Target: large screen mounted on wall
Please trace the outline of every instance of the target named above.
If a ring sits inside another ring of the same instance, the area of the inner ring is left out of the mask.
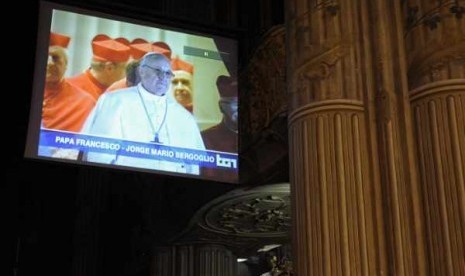
[[[38,36],[28,135],[25,156],[30,158],[148,172],[198,178],[230,183],[239,183],[238,130],[237,41],[232,38],[195,32],[167,24],[161,25],[156,22],[104,13],[48,2],[41,2],[39,20]]]

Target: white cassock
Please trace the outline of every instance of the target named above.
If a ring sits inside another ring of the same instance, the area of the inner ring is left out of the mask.
[[[110,138],[141,142],[149,142],[154,141],[154,137],[158,136],[159,142],[164,145],[192,149],[204,150],[205,148],[197,123],[192,115],[174,99],[166,96],[157,96],[146,91],[140,84],[135,86],[113,92],[104,93],[98,100],[97,104],[85,122],[82,133],[92,135]],[[177,162],[156,160],[145,158],[94,152],[87,152],[85,160],[93,162],[167,171],[194,174],[199,174],[199,166]]]

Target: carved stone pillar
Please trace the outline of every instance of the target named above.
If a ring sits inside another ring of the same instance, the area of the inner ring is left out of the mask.
[[[226,276],[232,276],[236,275],[237,265],[236,257],[228,250],[223,246],[219,245],[197,244],[193,244],[189,245],[181,245],[166,247],[156,247],[152,263],[152,276],[169,276],[173,275],[186,276],[215,276],[219,275]]]
[[[410,107],[407,96],[407,87],[400,5],[399,1],[377,0],[322,0],[318,1],[295,0],[287,2],[288,78],[290,98],[289,119],[290,171],[293,200],[294,233],[293,242],[297,275],[425,275],[423,231],[421,221],[416,167],[414,157]]]
[[[205,205],[196,212],[186,229],[173,239],[163,241],[172,246],[158,246],[154,248],[152,256],[152,276],[236,276],[238,271],[237,257],[246,258],[258,256],[264,247],[277,244],[289,244],[289,235],[291,226],[290,203],[290,191],[288,183],[277,183],[252,187],[244,187],[233,190],[216,198]],[[283,245],[281,253],[278,257],[289,258],[293,254],[288,254],[289,247]]]
[[[465,20],[459,12],[465,13],[465,1],[440,1],[412,0],[405,3],[404,9],[407,19],[406,30],[405,28],[408,56],[410,98],[413,114],[417,156],[419,163],[421,189],[423,197],[423,214],[426,224],[428,268],[432,275],[465,275],[465,123]]]
[[[78,182],[77,201],[78,211],[75,225],[74,242],[74,249],[72,271],[72,276],[92,276],[101,275],[102,249],[100,240],[100,213],[105,203],[105,193],[103,188],[107,182],[108,176],[106,173],[94,171],[89,168],[81,168],[80,178]]]

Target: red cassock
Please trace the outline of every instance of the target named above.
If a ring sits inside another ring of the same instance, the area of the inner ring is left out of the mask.
[[[100,96],[108,87],[109,86],[103,85],[90,73],[90,70],[86,70],[85,72],[76,76],[66,79],[70,82],[69,83],[79,88],[88,93],[97,101]]]
[[[219,151],[231,153],[237,153],[238,149],[238,135],[234,132],[229,129],[222,123],[214,126],[201,132],[202,138],[204,142],[206,149]],[[215,168],[217,169],[209,168],[202,168],[201,173],[204,176],[213,179],[213,178],[217,179],[221,181],[229,182],[237,180],[238,174],[237,176],[238,170],[234,171],[235,170],[224,169],[220,167]]]
[[[95,105],[95,100],[85,92],[73,86],[64,80],[57,87],[51,88],[46,88],[44,92],[44,97],[42,111],[42,123],[43,127],[52,129],[76,132],[80,131],[88,115]]]

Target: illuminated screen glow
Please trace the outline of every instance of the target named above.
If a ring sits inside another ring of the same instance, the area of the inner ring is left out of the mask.
[[[197,33],[154,24],[46,2],[41,2],[39,21],[39,28],[29,127],[25,156],[30,158],[158,173],[235,183],[239,181],[237,117],[237,65],[237,42],[233,39]],[[126,66],[142,56],[139,50],[148,44],[168,45],[169,65],[174,76],[170,81],[164,102],[158,103],[160,97],[152,97],[137,77],[134,84],[127,82],[130,78]],[[103,91],[95,92],[81,80],[86,77]],[[224,124],[224,117],[233,118],[235,123]],[[110,76],[108,72],[118,71],[119,75]],[[101,39],[96,39],[97,35],[103,35]]]

